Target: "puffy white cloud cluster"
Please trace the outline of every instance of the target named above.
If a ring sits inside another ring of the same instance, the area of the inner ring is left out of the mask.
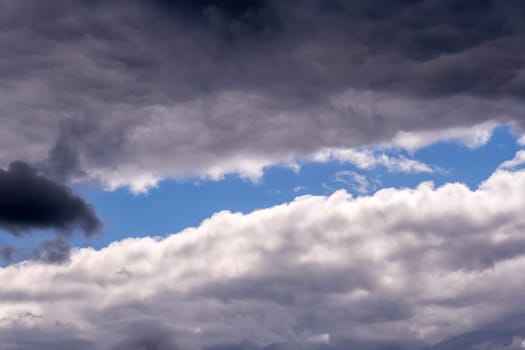
[[[524,307],[525,229],[525,171],[512,172],[499,170],[474,190],[456,182],[436,188],[429,182],[412,189],[383,189],[370,196],[353,198],[343,190],[328,196],[302,196],[289,203],[245,214],[222,211],[197,226],[163,238],[125,239],[100,250],[82,249],[73,252],[70,263],[58,266],[29,261],[0,269],[0,337],[4,350],[72,348],[83,349],[267,349],[389,349],[395,345],[402,349],[417,349],[469,331],[491,327],[491,332],[469,333],[432,349],[469,349],[483,345],[485,349],[520,349],[525,334]]]

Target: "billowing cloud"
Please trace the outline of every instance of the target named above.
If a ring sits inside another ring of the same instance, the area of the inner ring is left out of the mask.
[[[62,232],[78,229],[89,235],[99,229],[101,224],[92,207],[66,187],[40,174],[26,163],[18,161],[10,164],[7,170],[0,169],[0,229],[8,231],[14,235],[18,235],[36,229],[50,229]]]
[[[329,196],[302,196],[289,203],[245,214],[221,211],[197,226],[164,238],[136,238],[116,242],[99,251],[88,248],[74,250],[67,264],[57,265],[29,261],[0,269],[0,338],[7,349],[53,348],[66,346],[84,349],[391,349],[422,349],[436,343],[434,349],[519,349],[525,338],[523,295],[525,287],[521,274],[525,267],[524,209],[525,171],[513,172],[498,170],[474,191],[457,182],[436,188],[429,182],[412,189],[382,189],[373,195],[353,198],[342,189]]]
[[[442,137],[462,140],[470,145],[481,144],[488,133],[474,126],[511,122],[518,130],[525,130],[523,120],[525,72],[523,3],[519,1],[431,1],[407,0],[371,1],[312,0],[300,1],[214,1],[75,1],[71,0],[23,1],[0,0],[0,49],[3,53],[0,71],[0,163],[6,164],[14,159],[45,163],[49,172],[63,176],[97,178],[110,187],[128,185],[139,191],[155,185],[160,178],[197,174],[216,178],[233,171],[252,178],[259,176],[264,166],[312,155],[324,149],[346,149],[376,144],[395,144],[412,149]]]

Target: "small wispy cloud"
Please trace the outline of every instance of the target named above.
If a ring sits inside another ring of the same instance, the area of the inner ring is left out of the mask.
[[[429,165],[414,159],[410,159],[403,155],[389,155],[381,151],[380,152],[372,150],[344,149],[326,149],[315,154],[312,159],[317,162],[339,161],[339,162],[351,164],[360,169],[368,170],[383,166],[388,172],[411,173],[432,173],[436,170]]]
[[[360,194],[365,194],[375,190],[382,184],[377,178],[373,177],[368,177],[362,174],[349,170],[344,170],[342,171],[338,171],[333,177],[333,181],[336,183],[342,184],[354,191]]]

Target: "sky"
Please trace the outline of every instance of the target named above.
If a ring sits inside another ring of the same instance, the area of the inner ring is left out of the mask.
[[[525,350],[525,283],[521,277],[525,268],[525,51],[525,2],[518,0],[228,0],[107,0],[0,0],[0,348],[8,350],[57,349],[104,350],[342,350]]]

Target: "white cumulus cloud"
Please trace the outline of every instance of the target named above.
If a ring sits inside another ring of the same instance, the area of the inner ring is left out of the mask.
[[[289,203],[245,214],[224,211],[217,213],[198,226],[163,238],[125,239],[98,251],[87,248],[74,251],[69,263],[57,266],[28,261],[0,269],[0,337],[6,349],[29,349],[36,344],[42,349],[62,347],[85,349],[194,349],[249,348],[257,349],[274,344],[273,348],[325,346],[341,349],[358,344],[363,349],[379,349],[372,344],[404,344],[406,349],[419,347],[525,312],[521,302],[525,285],[521,276],[525,266],[524,207],[525,171],[512,172],[499,170],[474,190],[456,182],[436,188],[429,182],[412,189],[383,189],[370,196],[353,198],[342,189],[329,196],[302,196]]]

